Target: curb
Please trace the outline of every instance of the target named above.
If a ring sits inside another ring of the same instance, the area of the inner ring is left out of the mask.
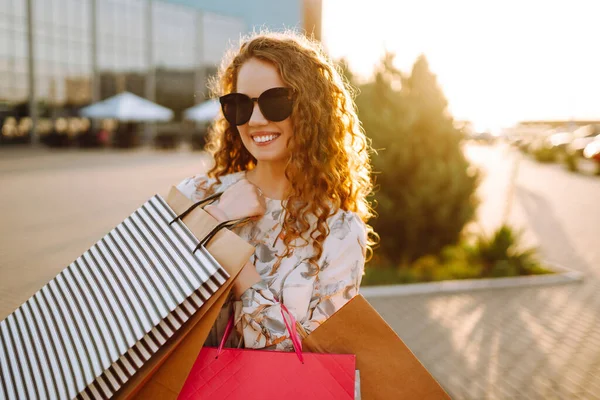
[[[392,296],[406,296],[424,294],[453,293],[482,290],[512,288],[575,283],[583,281],[584,276],[581,272],[574,270],[552,263],[542,263],[546,268],[555,272],[555,273],[543,275],[534,275],[518,277],[493,278],[460,280],[453,280],[437,282],[375,286],[369,286],[361,287],[359,291],[364,297],[369,298]]]

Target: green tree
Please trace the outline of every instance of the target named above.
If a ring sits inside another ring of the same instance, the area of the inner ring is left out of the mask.
[[[424,56],[418,57],[408,77],[393,66],[394,54],[386,53],[376,70],[374,78],[369,82],[359,86],[360,93],[356,99],[360,118],[364,128],[378,154],[373,155],[374,176],[377,185],[375,198],[378,217],[370,222],[381,237],[381,254],[396,265],[405,265],[426,254],[436,254],[445,246],[457,242],[465,224],[471,220],[476,210],[477,202],[474,194],[479,180],[478,175],[469,165],[461,149],[461,133],[454,127],[452,118],[447,111],[447,102],[432,73]]]

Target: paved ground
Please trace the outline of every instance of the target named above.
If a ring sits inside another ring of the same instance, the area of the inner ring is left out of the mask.
[[[572,174],[555,165],[541,165],[524,159],[519,164],[517,183],[513,192],[515,201],[510,210],[510,221],[526,229],[527,242],[539,246],[545,259],[586,273],[585,283],[540,288],[509,289],[448,295],[435,295],[371,299],[374,305],[454,398],[459,399],[600,399],[600,225],[600,179]],[[199,153],[183,152],[162,153],[145,150],[132,152],[64,151],[0,149],[0,318],[4,317],[155,192],[166,194],[170,185],[206,167],[206,161]],[[468,147],[469,157],[488,170],[481,192],[484,200],[480,213],[481,227],[489,231],[501,221],[505,206],[514,154],[501,147]]]

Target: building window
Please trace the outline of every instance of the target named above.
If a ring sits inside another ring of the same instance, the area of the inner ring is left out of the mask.
[[[3,0],[0,9],[0,102],[6,102],[11,104],[22,103],[26,102],[28,93],[27,68],[27,24],[25,4],[25,0]]]
[[[146,34],[146,9],[148,2],[144,0],[97,0],[98,50],[98,66],[100,73],[100,98],[106,98],[122,91],[127,90],[139,95],[144,95],[144,76],[148,69],[145,34]]]
[[[38,99],[46,103],[52,108],[59,108],[65,106],[77,106],[91,102],[91,89],[92,69],[90,53],[91,39],[90,15],[91,9],[89,0],[33,0],[34,46],[36,66],[36,87]]]

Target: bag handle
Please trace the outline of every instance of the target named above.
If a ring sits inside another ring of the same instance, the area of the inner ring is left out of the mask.
[[[230,229],[234,228],[243,223],[250,221],[254,217],[247,217],[234,220],[226,221],[219,224],[208,234],[200,241],[193,251],[193,254],[202,247],[205,247],[220,230],[225,228]]]
[[[297,356],[302,364],[304,364],[302,349],[302,344],[297,332],[291,327],[296,325],[296,321],[293,315],[289,311],[285,305],[281,303],[279,303],[281,307],[281,313],[287,330],[291,339]],[[232,314],[229,320],[222,339],[217,352],[216,359],[222,352],[223,346],[229,337],[233,327],[234,323],[234,315]],[[289,317],[290,321],[289,323],[285,317],[284,310]]]
[[[195,248],[193,252],[194,253],[202,247],[207,245],[214,236],[222,229],[226,228],[230,229],[235,227],[250,220],[252,217],[247,217],[239,219],[226,221],[219,224],[203,239],[199,243]],[[212,203],[219,198],[220,198],[223,192],[217,192],[212,195],[205,198],[195,203],[183,212],[175,217],[172,221],[168,222],[171,226],[175,221],[180,220],[180,221],[195,209],[200,206],[204,207],[205,206]]]
[[[214,194],[205,198],[204,199],[197,202],[192,205],[185,211],[179,215],[177,215],[170,223],[169,221],[169,225],[173,224],[175,221],[183,219],[186,216],[199,206],[201,206],[208,205],[204,203],[206,203],[211,204],[223,194],[223,192],[218,192]]]

